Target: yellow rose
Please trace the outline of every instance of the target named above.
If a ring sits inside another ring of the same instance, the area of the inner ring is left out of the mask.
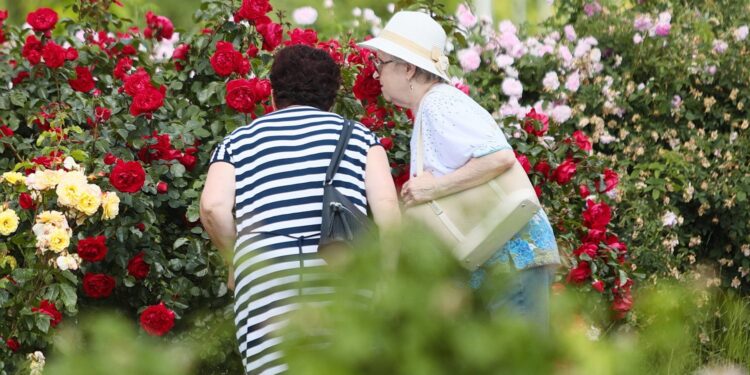
[[[75,208],[89,216],[93,215],[98,209],[101,203],[101,191],[98,186],[94,185],[90,185],[82,191],[76,204]]]
[[[102,208],[103,212],[102,217],[103,220],[109,220],[115,218],[119,213],[119,206],[120,200],[118,195],[114,192],[107,192],[102,195]]]
[[[58,204],[66,206],[74,206],[79,199],[83,189],[82,185],[76,182],[67,180],[62,182],[58,185],[56,189],[56,193],[58,197]]]
[[[18,172],[7,172],[2,174],[2,179],[11,185],[19,184],[20,183],[25,184],[26,179],[24,175]]]
[[[0,212],[0,234],[7,236],[11,234],[17,230],[19,222],[19,218],[15,212],[15,211],[8,209]]]
[[[62,228],[69,228],[67,221],[65,217],[61,212],[57,211],[43,211],[37,215],[36,219],[36,223],[41,224],[49,224],[55,227]]]
[[[67,230],[59,228],[55,228],[50,232],[48,240],[49,242],[49,249],[57,253],[67,249],[70,243],[70,236]]]
[[[16,259],[12,256],[7,255],[3,257],[0,257],[0,267],[4,267],[8,266],[11,270],[13,270],[17,267],[17,263]]]
[[[86,185],[88,182],[87,178],[83,172],[79,170],[75,170],[73,171],[66,172],[62,178],[65,182],[75,183],[81,185]]]
[[[38,171],[30,175],[26,179],[26,184],[30,189],[39,190],[39,191],[52,189],[56,187],[59,182],[60,184],[64,172],[57,170],[46,170],[42,171]]]

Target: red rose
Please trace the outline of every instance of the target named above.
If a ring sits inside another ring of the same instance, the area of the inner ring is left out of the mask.
[[[591,271],[589,263],[585,261],[580,261],[576,267],[571,269],[567,277],[567,282],[572,283],[579,284],[585,281],[591,276]]]
[[[105,107],[96,106],[94,113],[97,121],[99,122],[103,122],[109,120],[111,117],[111,110]]]
[[[10,338],[6,340],[6,344],[9,349],[14,352],[16,352],[20,349],[20,345],[16,338]]]
[[[188,170],[192,170],[195,166],[197,162],[197,158],[195,156],[188,154],[182,154],[178,159],[181,164]]]
[[[103,162],[107,165],[111,165],[117,162],[119,159],[111,153],[107,153],[103,158]]]
[[[83,290],[86,295],[91,298],[100,299],[109,297],[114,289],[116,283],[114,278],[105,274],[95,274],[89,272],[84,275],[83,280]]]
[[[259,50],[255,45],[251,44],[250,44],[247,49],[246,54],[249,58],[254,58],[258,56]]]
[[[534,167],[535,171],[540,173],[545,179],[549,179],[550,177],[551,167],[547,161],[545,160],[539,160]]]
[[[597,255],[598,251],[598,247],[596,244],[592,243],[584,243],[578,248],[573,252],[574,255],[579,256],[583,254],[586,254],[589,258],[594,259]]]
[[[540,185],[536,185],[535,187],[534,185],[534,189],[537,196],[539,199],[542,195],[542,189]]]
[[[241,75],[246,75],[249,71],[249,63],[238,50],[237,51],[232,43],[224,41],[219,41],[216,45],[216,49],[214,53],[210,58],[210,63],[216,73],[220,76],[225,77],[230,75],[235,72]]]
[[[22,49],[22,56],[28,60],[32,65],[38,64],[41,60],[42,56],[43,46],[41,42],[33,35],[29,35],[26,39],[25,43]]]
[[[590,151],[592,150],[592,146],[590,141],[588,137],[580,130],[576,130],[573,134],[573,138],[578,147],[585,151]]]
[[[612,305],[612,309],[621,314],[624,314],[632,308],[632,297],[630,291],[626,291],[628,292],[614,294],[615,296],[614,301]]]
[[[318,37],[316,31],[311,29],[307,29],[303,30],[298,28],[296,28],[288,32],[290,39],[284,43],[287,46],[299,44],[307,45],[313,47],[318,43]]]
[[[166,17],[156,15],[149,10],[146,15],[147,28],[143,31],[146,38],[156,38],[159,42],[163,39],[171,39],[174,32],[173,22]]]
[[[60,323],[62,319],[62,315],[56,307],[54,303],[52,303],[48,300],[41,300],[39,307],[32,308],[32,312],[37,312],[48,315],[50,318],[50,324],[52,328],[56,327]]]
[[[188,60],[188,56],[190,49],[190,44],[181,44],[173,50],[172,59],[175,60],[179,60],[185,62]],[[180,71],[184,68],[181,62],[175,61],[175,66],[176,70]]]
[[[584,199],[591,195],[590,191],[586,185],[582,184],[580,185],[579,186],[579,195]]]
[[[604,289],[605,286],[602,280],[594,280],[591,285],[594,289],[601,293],[605,290]]]
[[[139,228],[139,231],[144,232],[145,230],[145,224],[141,223],[138,223],[134,225],[138,230]]]
[[[612,170],[608,168],[604,170],[602,180],[599,185],[599,192],[604,193],[608,192],[615,188],[619,182],[619,177],[617,173]]]
[[[140,323],[144,330],[150,335],[161,336],[170,331],[174,325],[175,313],[166,307],[163,302],[157,305],[153,305],[146,308],[141,314],[140,319]]]
[[[606,238],[605,242],[607,246],[616,251],[619,253],[626,253],[627,251],[627,247],[623,242],[619,241],[619,238],[615,235],[611,235]]]
[[[381,93],[381,86],[379,81],[372,76],[376,72],[374,65],[369,65],[362,69],[362,70],[356,78],[354,85],[352,89],[355,97],[361,101],[375,102]]]
[[[162,107],[164,100],[164,94],[163,92],[152,87],[147,87],[145,90],[137,94],[133,99],[130,109],[130,115],[137,116],[141,114],[150,114]]]
[[[394,146],[392,138],[388,137],[384,137],[380,139],[380,143],[385,149],[386,150],[391,150],[393,147]]]
[[[587,232],[586,237],[582,240],[585,242],[596,243],[600,243],[600,242],[605,240],[606,236],[606,230],[604,229],[592,229],[590,228]]]
[[[392,175],[394,182],[396,188],[399,193],[404,183],[405,183],[409,180],[410,176],[410,169],[408,165],[399,165],[395,163],[391,163],[392,171]]]
[[[0,138],[7,137],[11,137],[14,135],[14,131],[9,127],[6,125],[0,125]]]
[[[247,20],[253,22],[263,19],[267,13],[273,9],[268,0],[243,0],[241,6],[235,15],[236,22],[239,22],[241,20]]]
[[[332,39],[325,42],[320,42],[317,47],[318,48],[323,50],[327,52],[337,64],[341,65],[344,61],[344,56],[341,51],[341,47],[337,40]]]
[[[591,229],[595,229],[604,230],[610,221],[611,219],[611,209],[605,202],[595,203],[591,200],[586,201],[587,209],[583,212],[584,226]]]
[[[127,74],[132,67],[132,61],[129,57],[124,57],[118,61],[115,68],[113,72],[114,77],[120,80],[124,80],[127,76]]]
[[[79,66],[75,68],[76,74],[76,79],[70,79],[69,83],[72,88],[77,91],[87,93],[95,88],[95,82],[92,75],[91,71],[86,67],[81,67]]]
[[[257,102],[261,102],[267,99],[271,94],[272,87],[270,81],[266,79],[254,79],[254,84],[255,84],[253,92]]]
[[[144,252],[140,252],[128,261],[127,269],[128,273],[135,278],[141,280],[146,278],[150,272],[150,268],[149,264],[144,261]],[[145,228],[140,230],[143,231]]]
[[[78,58],[78,54],[77,50],[73,47],[70,47],[66,50],[65,55],[65,60],[67,60],[72,61],[77,59]]]
[[[263,49],[267,51],[272,51],[281,43],[283,36],[283,29],[281,25],[272,22],[268,22],[257,26],[258,32],[262,35],[263,39]]]
[[[531,170],[531,166],[530,162],[526,156],[522,154],[518,153],[516,153],[516,157],[518,161],[521,165],[526,173],[528,174]]]
[[[85,238],[78,241],[77,248],[77,252],[81,259],[91,262],[97,262],[104,259],[108,251],[106,244],[106,237],[102,235],[100,236]]]
[[[13,85],[17,85],[21,83],[27,78],[29,78],[30,74],[26,71],[20,71],[12,80]]]
[[[624,263],[627,252],[627,246],[623,242],[619,241],[619,239],[616,235],[612,235],[605,238],[604,240],[605,244],[610,248],[616,251],[617,255],[617,261],[620,263]]]
[[[182,44],[178,46],[177,46],[173,52],[172,57],[173,59],[182,60],[187,60],[188,54],[190,50],[190,45],[188,44]]]
[[[571,159],[567,159],[557,167],[553,173],[552,178],[555,181],[559,184],[562,185],[566,184],[571,181],[576,172],[576,166],[575,162]]]
[[[537,113],[532,107],[531,111],[526,114],[524,122],[524,129],[527,133],[535,135],[539,137],[543,136],[548,130],[549,126],[549,117],[541,113]]]
[[[138,68],[136,72],[124,78],[124,90],[128,96],[134,97],[140,93],[141,93],[149,88],[153,88],[151,81],[150,75],[142,68]]]
[[[51,41],[49,41],[43,48],[42,52],[42,56],[46,65],[50,68],[58,68],[64,65],[65,62],[66,50],[62,47]]]
[[[35,31],[40,32],[45,32],[53,29],[58,21],[58,17],[57,13],[53,10],[48,8],[40,8],[33,12],[32,12],[27,15],[26,21]]]
[[[237,111],[243,113],[248,113],[253,112],[256,104],[255,91],[255,83],[256,79],[252,80],[240,79],[236,79],[227,83],[226,90],[226,96],[225,98],[228,106]]]
[[[110,173],[110,184],[121,192],[134,193],[138,192],[142,187],[145,180],[145,172],[139,162],[135,161],[126,162],[118,161]]]
[[[163,194],[167,193],[168,189],[168,185],[167,183],[163,181],[159,181],[157,184],[156,189],[157,189],[157,193],[162,194]]]
[[[24,209],[35,209],[35,204],[30,194],[25,192],[24,192],[19,195],[19,205]]]

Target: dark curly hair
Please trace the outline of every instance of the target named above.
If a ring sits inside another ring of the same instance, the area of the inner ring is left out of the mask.
[[[282,108],[292,105],[309,105],[325,111],[329,111],[333,104],[341,84],[341,77],[340,68],[328,53],[323,50],[304,45],[293,45],[282,49],[275,54],[274,61],[271,68],[270,79],[274,94],[274,99],[277,107]]]

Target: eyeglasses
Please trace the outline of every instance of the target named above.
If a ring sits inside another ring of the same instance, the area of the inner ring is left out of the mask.
[[[370,58],[373,63],[375,67],[377,72],[379,73],[382,71],[382,67],[388,64],[389,63],[396,61],[394,60],[383,61],[378,58],[374,56]]]

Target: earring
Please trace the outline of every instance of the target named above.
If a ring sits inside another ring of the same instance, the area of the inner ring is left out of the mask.
[[[413,85],[411,81],[409,81],[409,87],[410,91],[413,91],[414,87],[413,89]]]

